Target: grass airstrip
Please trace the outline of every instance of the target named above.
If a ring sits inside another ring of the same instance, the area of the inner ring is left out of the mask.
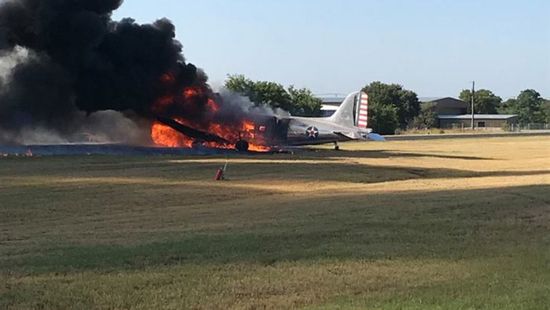
[[[550,137],[514,137],[344,144],[339,152],[324,148],[299,151],[294,154],[239,156],[229,158],[227,181],[213,182],[216,169],[226,163],[225,157],[45,157],[0,159],[0,309],[159,309],[245,309],[268,308],[355,309],[546,309],[550,303]]]

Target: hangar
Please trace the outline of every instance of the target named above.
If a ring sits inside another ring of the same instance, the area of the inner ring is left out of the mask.
[[[468,113],[470,104],[458,99],[450,97],[445,97],[441,98],[421,98],[420,101],[424,104],[432,104],[434,111],[437,115],[439,128],[444,129],[463,129],[471,127],[472,115]],[[518,115],[486,114],[476,114],[474,117],[474,123],[476,128],[497,129],[502,129],[511,128],[518,123]]]
[[[455,98],[449,97],[442,97],[440,98],[421,98],[419,99],[422,104],[429,104],[433,105],[434,111],[437,115],[463,115],[468,113],[469,104],[461,100]]]
[[[483,114],[476,114],[474,117],[474,121],[476,128],[498,129],[502,129],[511,128],[518,123],[518,115]],[[467,128],[471,127],[471,122],[472,116],[469,114],[465,115],[438,115],[439,125],[441,129],[463,128]]]
[[[332,94],[330,95],[323,95],[317,96],[322,102],[322,107],[321,109],[322,117],[328,117],[332,116],[340,106],[345,99],[345,96],[338,94]]]

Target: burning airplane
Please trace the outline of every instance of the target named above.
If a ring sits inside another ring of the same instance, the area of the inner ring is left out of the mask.
[[[111,13],[122,4],[122,0],[5,0],[0,5],[0,119],[0,143],[18,143],[58,141],[81,142],[83,136],[109,137],[109,141],[155,145],[169,147],[190,147],[198,146],[227,149],[268,151],[275,146],[311,144],[368,138],[366,107],[368,102],[366,93],[351,94],[339,112],[331,119],[313,119],[280,117],[243,99],[214,93],[208,84],[206,74],[184,58],[181,43],[175,39],[175,27],[168,19],[161,19],[151,24],[139,24],[129,18],[118,21],[111,20]]]
[[[288,117],[281,117],[248,113],[240,122],[222,125],[214,121],[207,122],[208,126],[204,127],[187,119],[175,119],[163,117],[158,117],[152,131],[153,140],[160,145],[176,147],[193,147],[197,145],[220,148],[234,148],[240,151],[267,151],[274,147],[296,146],[332,143],[338,148],[338,142],[354,140],[384,140],[378,135],[373,133],[368,127],[368,96],[364,91],[349,94],[340,107],[333,116],[326,118]],[[221,109],[215,101],[211,101],[208,105],[211,113],[216,113]]]

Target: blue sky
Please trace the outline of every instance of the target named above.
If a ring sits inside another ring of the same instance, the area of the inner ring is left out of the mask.
[[[177,26],[177,37],[183,43],[186,59],[207,71],[213,85],[221,85],[228,74],[243,74],[255,80],[268,80],[312,89],[316,93],[348,93],[376,80],[401,84],[423,96],[457,96],[461,89],[468,87],[474,79],[480,88],[487,88],[504,98],[516,96],[523,89],[534,88],[546,97],[550,97],[550,0],[510,0],[416,0],[225,0],[127,0],[112,18],[134,17],[139,23],[147,23],[166,16]]]

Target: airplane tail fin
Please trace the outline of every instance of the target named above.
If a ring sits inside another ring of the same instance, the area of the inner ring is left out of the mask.
[[[367,129],[369,124],[369,114],[368,109],[369,105],[368,94],[362,91],[358,92],[355,92],[347,96],[339,108],[330,118],[331,121],[340,125],[351,127],[356,127],[364,129]]]

